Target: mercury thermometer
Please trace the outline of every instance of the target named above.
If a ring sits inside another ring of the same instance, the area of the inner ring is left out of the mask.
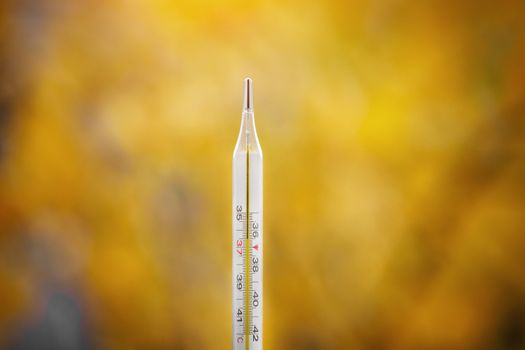
[[[240,130],[233,153],[232,190],[232,316],[232,350],[243,350],[262,349],[263,335],[263,193],[263,164],[262,153],[256,131],[254,118],[252,80],[248,77],[244,81],[244,100]]]

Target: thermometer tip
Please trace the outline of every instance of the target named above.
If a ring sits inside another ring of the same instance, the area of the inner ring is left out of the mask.
[[[252,79],[250,78],[245,78],[244,81],[244,94],[243,109],[246,110],[252,110],[253,108],[253,96],[252,83]]]

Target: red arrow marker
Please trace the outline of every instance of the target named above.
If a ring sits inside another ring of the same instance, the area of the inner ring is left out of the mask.
[[[252,247],[254,248],[254,249],[258,251],[258,247],[259,248],[258,244]]]

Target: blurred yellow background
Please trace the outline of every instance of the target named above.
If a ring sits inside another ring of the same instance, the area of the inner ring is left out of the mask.
[[[243,77],[253,77],[257,126],[265,157],[265,349],[525,349],[525,3],[521,1],[212,1],[202,0],[184,1],[70,1],[4,0],[0,6],[0,349],[228,349],[231,345],[231,157],[240,122]]]

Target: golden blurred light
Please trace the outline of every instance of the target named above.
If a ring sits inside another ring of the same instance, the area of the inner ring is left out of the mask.
[[[514,349],[525,347],[525,195],[525,3],[476,1],[250,1],[3,1],[0,9],[0,347],[11,349],[226,349],[230,347],[230,206],[231,156],[240,118],[243,76],[253,77],[258,131],[265,154],[265,344],[267,349]]]

